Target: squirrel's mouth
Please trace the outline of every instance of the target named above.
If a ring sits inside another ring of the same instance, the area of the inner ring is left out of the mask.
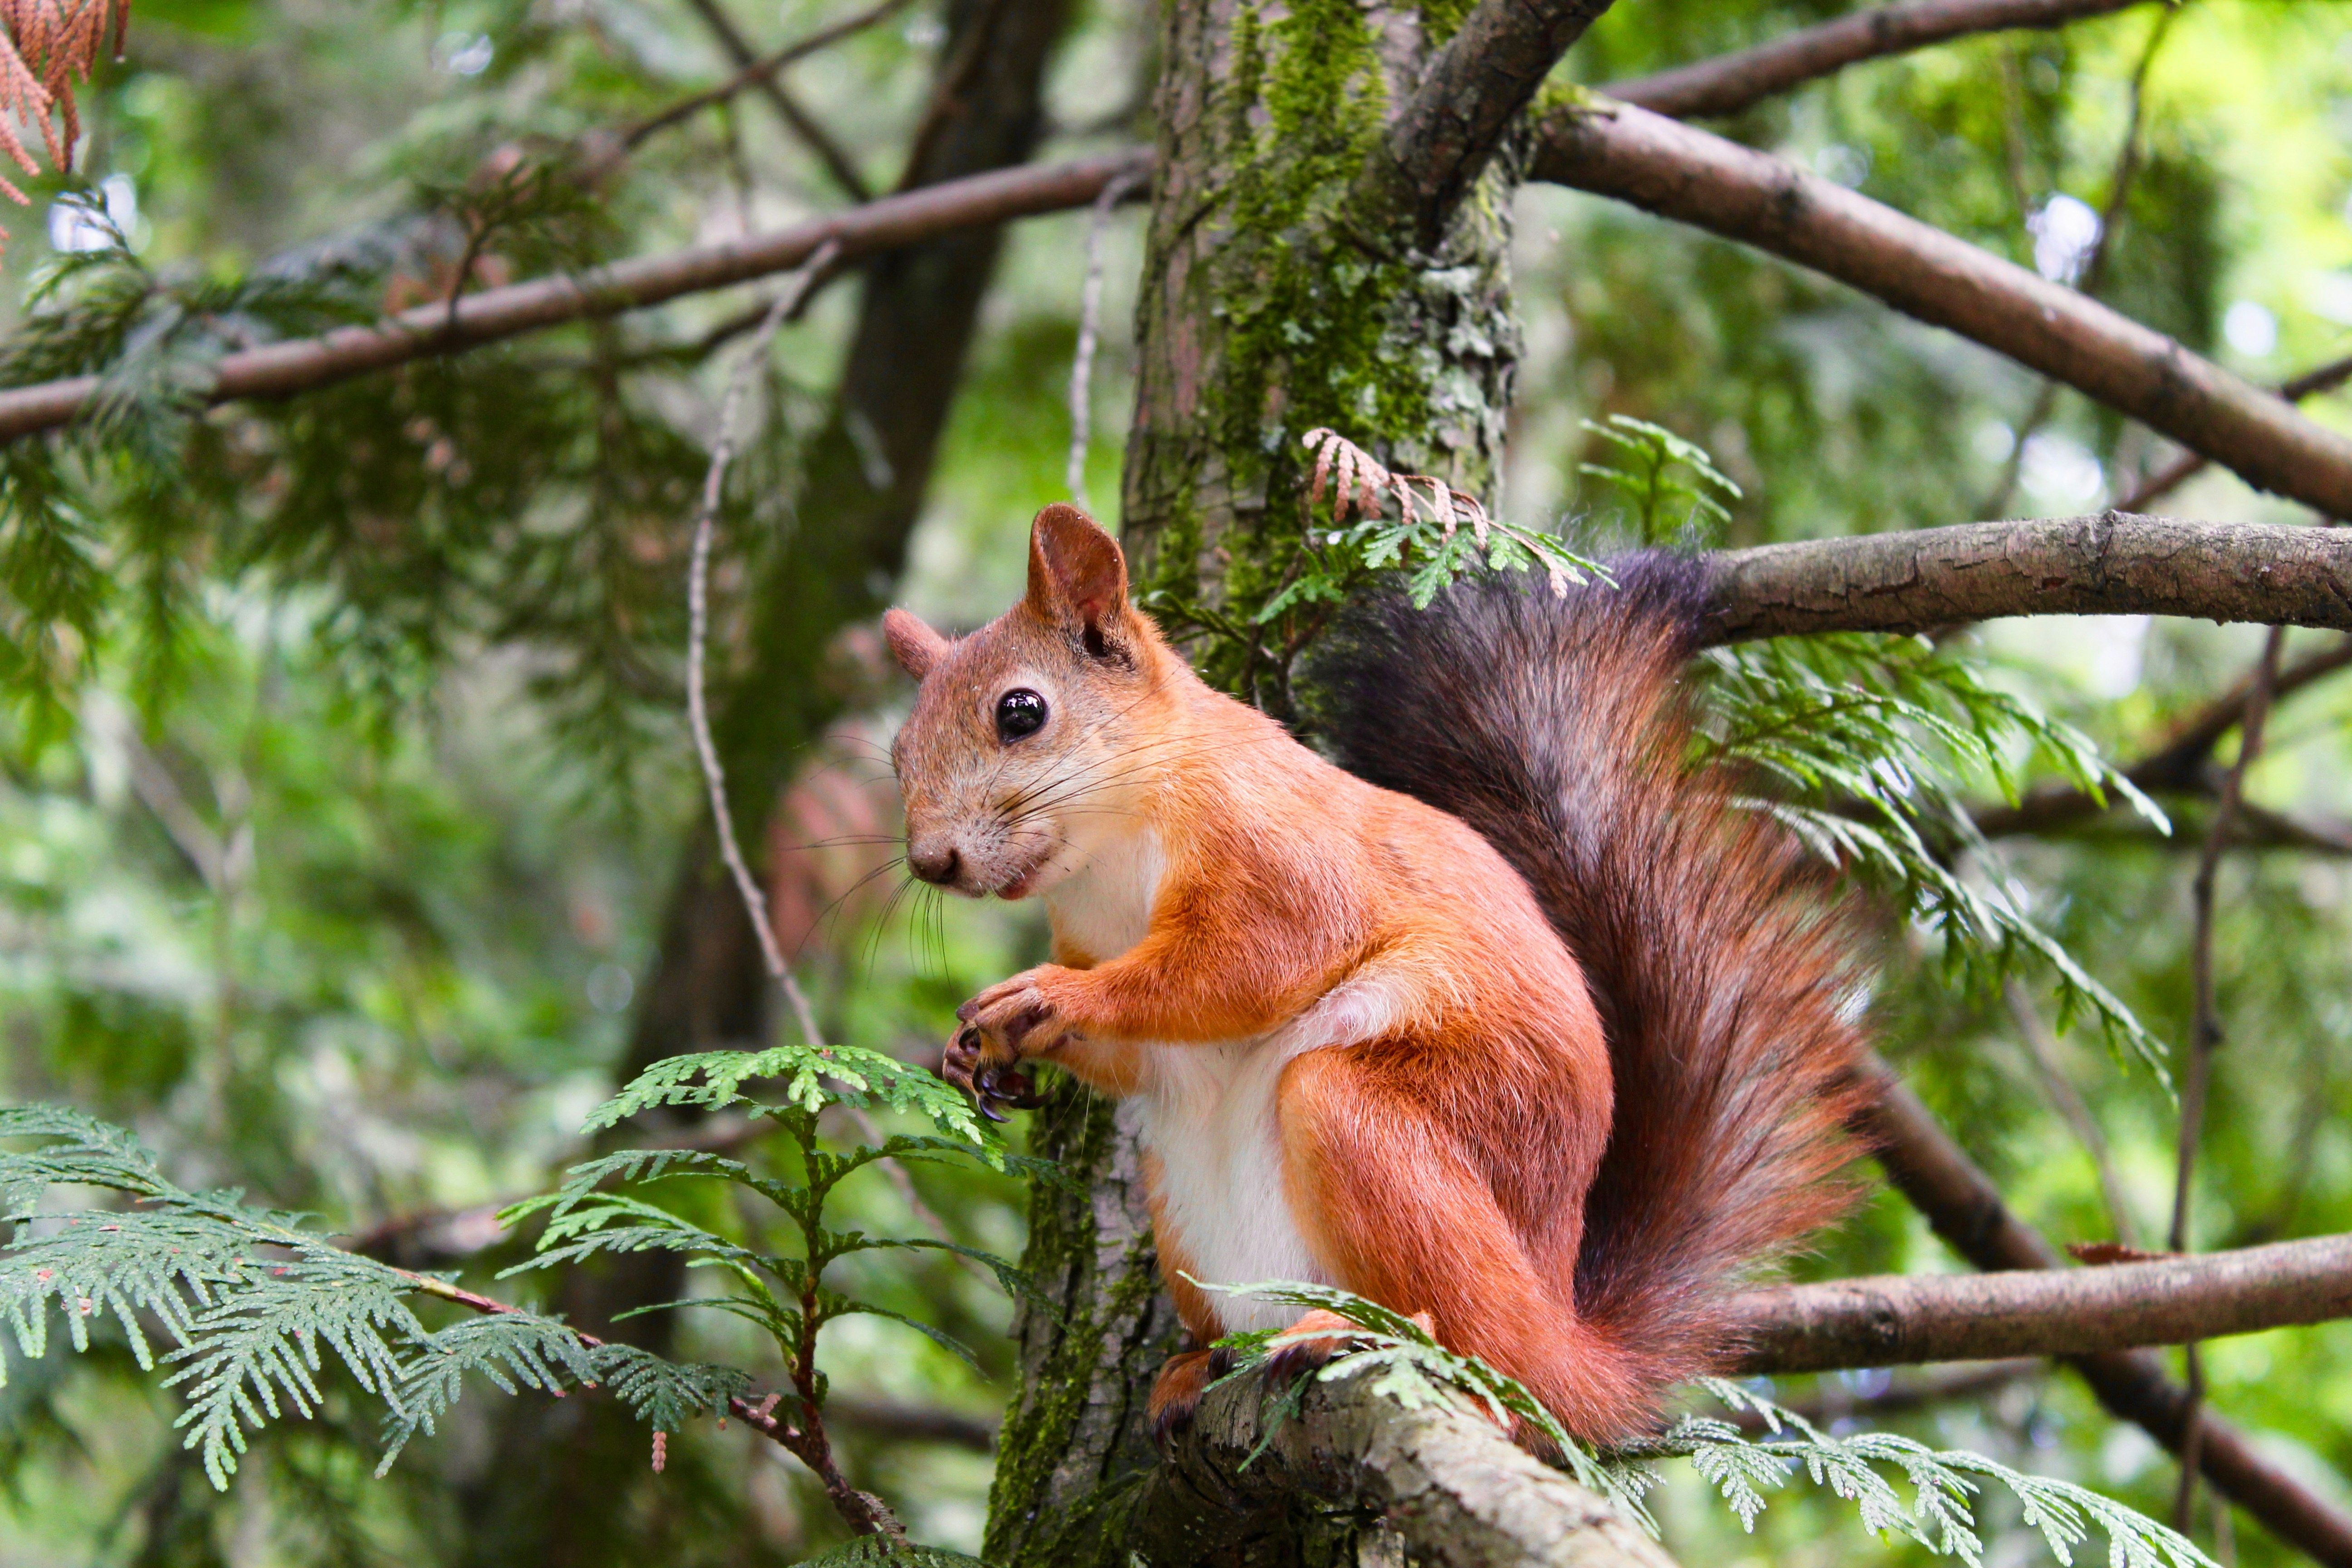
[[[1055,853],[1051,846],[1044,848],[1025,866],[1013,872],[993,889],[995,896],[1009,901],[1021,900],[1034,892],[1048,879],[1054,864]]]

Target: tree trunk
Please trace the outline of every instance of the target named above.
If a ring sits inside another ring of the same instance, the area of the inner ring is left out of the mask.
[[[1137,581],[1172,633],[1195,624],[1199,607],[1255,609],[1276,590],[1301,529],[1301,437],[1318,426],[1335,428],[1400,472],[1434,473],[1472,494],[1490,492],[1499,464],[1517,334],[1509,298],[1507,253],[1515,176],[1508,150],[1479,177],[1433,254],[1407,247],[1409,231],[1357,194],[1359,177],[1439,42],[1423,25],[1448,8],[1361,7],[1351,0],[1299,0],[1276,20],[1241,0],[1167,7],[1152,222],[1139,303],[1139,387],[1123,485],[1123,532]],[[1195,655],[1210,679],[1280,714],[1290,710],[1286,650],[1208,638]]]
[[[1279,588],[1304,524],[1301,436],[1320,425],[1335,428],[1399,471],[1435,473],[1470,493],[1490,493],[1498,469],[1517,338],[1506,262],[1516,163],[1509,148],[1485,163],[1429,252],[1407,247],[1414,225],[1396,222],[1357,194],[1362,174],[1429,64],[1465,7],[1361,6],[1353,0],[1297,0],[1278,14],[1241,0],[1167,5],[1152,216],[1139,310],[1139,386],[1123,484],[1123,533],[1139,592],[1212,681],[1284,717],[1292,711],[1288,646],[1204,629],[1244,621]],[[1159,1284],[1130,1116],[1066,1085],[1031,1134],[1077,1185],[1035,1192],[1027,1265],[1055,1300],[1059,1317],[1026,1310],[1020,1327],[1023,1388],[1003,1430],[986,1551],[991,1563],[1068,1568],[1207,1561],[1159,1476],[1142,1410],[1152,1375],[1177,1342],[1177,1320]],[[1223,1540],[1213,1560],[1261,1563],[1389,1561],[1399,1549],[1364,1509],[1304,1500],[1245,1541]]]

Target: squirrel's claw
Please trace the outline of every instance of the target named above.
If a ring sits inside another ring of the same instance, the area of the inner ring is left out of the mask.
[[[1031,1110],[1044,1102],[1030,1077],[1011,1064],[989,1059],[989,1042],[979,1026],[966,1023],[953,1037],[944,1053],[940,1076],[966,1091],[982,1116],[1000,1124],[1007,1120],[999,1106]]]

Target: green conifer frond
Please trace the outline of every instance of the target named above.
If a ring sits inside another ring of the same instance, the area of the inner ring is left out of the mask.
[[[794,1110],[812,1114],[831,1103],[917,1112],[978,1148],[983,1145],[983,1132],[965,1096],[933,1074],[878,1051],[848,1045],[814,1047],[793,1043],[754,1052],[716,1051],[677,1056],[654,1065],[590,1116],[587,1130],[609,1127],[650,1109],[686,1106],[709,1110],[742,1106],[751,1114],[781,1115]],[[740,1092],[746,1081],[782,1079],[783,1105],[756,1100]]]
[[[1268,1441],[1277,1423],[1297,1412],[1307,1383],[1371,1377],[1370,1389],[1412,1408],[1467,1405],[1500,1423],[1514,1415],[1552,1439],[1567,1469],[1654,1535],[1659,1527],[1643,1500],[1659,1482],[1656,1461],[1687,1457],[1750,1531],[1773,1492],[1799,1472],[1855,1506],[1864,1526],[1878,1534],[1902,1536],[1974,1568],[1982,1568],[1983,1550],[1969,1500],[1989,1482],[2011,1492],[2062,1565],[2095,1527],[2109,1538],[2111,1568],[2217,1568],[2209,1557],[2179,1533],[2104,1496],[2065,1480],[2028,1475],[1966,1451],[1938,1451],[1895,1434],[1865,1432],[1836,1437],[1746,1388],[1717,1378],[1699,1384],[1735,1411],[1752,1410],[1763,1418],[1769,1436],[1755,1440],[1723,1420],[1686,1415],[1659,1438],[1610,1452],[1596,1452],[1572,1439],[1524,1386],[1479,1360],[1449,1351],[1410,1318],[1341,1289],[1288,1280],[1210,1289],[1305,1310],[1328,1310],[1359,1327],[1344,1337],[1341,1354],[1283,1394],[1265,1421]],[[1288,1340],[1280,1329],[1231,1334],[1219,1342],[1237,1353],[1226,1382],[1257,1369]],[[1889,1469],[1911,1490],[1906,1503]]]
[[[1710,651],[1702,663],[1706,721],[1702,751],[1758,780],[1769,795],[1750,804],[1776,816],[1816,853],[1895,901],[1906,916],[1942,933],[1944,960],[1957,979],[1986,988],[2032,955],[2047,964],[2056,977],[2062,1021],[2085,1012],[2099,1020],[2112,1046],[2133,1052],[2163,1081],[2168,1047],[2029,914],[2025,889],[2010,879],[1968,814],[1959,790],[1974,782],[2014,803],[2037,769],[2104,801],[2111,790],[2168,833],[2164,813],[2101,757],[2086,735],[1986,681],[1969,664],[1942,653],[1925,638],[1834,635],[1777,639]],[[1981,883],[1954,869],[1964,855],[1982,872]]]
[[[43,1356],[54,1302],[78,1351],[89,1348],[92,1320],[111,1319],[143,1369],[158,1364],[150,1332],[158,1329],[175,1346],[160,1358],[188,1404],[178,1423],[215,1486],[225,1489],[254,1432],[280,1418],[310,1416],[320,1407],[328,1350],[360,1387],[385,1404],[388,1443],[380,1471],[456,1401],[469,1373],[505,1390],[609,1387],[643,1420],[668,1431],[749,1390],[750,1379],[732,1369],[669,1363],[633,1346],[589,1343],[558,1321],[512,1308],[429,1331],[408,1303],[436,1289],[434,1279],[338,1248],[293,1214],[246,1205],[235,1193],[189,1193],[163,1175],[152,1155],[127,1131],[61,1107],[0,1107],[0,1141],[34,1141],[31,1148],[0,1148],[0,1215],[16,1232],[0,1254],[0,1314],[24,1358]],[[52,1187],[103,1188],[132,1198],[135,1208],[43,1213],[39,1205]]]

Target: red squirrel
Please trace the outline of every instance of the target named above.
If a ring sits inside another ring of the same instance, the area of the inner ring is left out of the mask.
[[[950,640],[900,608],[885,616],[887,641],[919,689],[893,748],[913,873],[966,895],[1043,899],[1053,927],[1052,958],[967,1002],[945,1069],[989,1109],[1026,1061],[1052,1062],[1103,1093],[1139,1099],[1159,1264],[1192,1342],[1160,1373],[1151,1405],[1160,1432],[1187,1418],[1210,1377],[1212,1342],[1237,1329],[1293,1326],[1285,1309],[1199,1287],[1288,1279],[1335,1284],[1428,1321],[1440,1342],[1521,1380],[1577,1438],[1605,1444],[1653,1430],[1672,1385],[1725,1367],[1737,1340],[1725,1303],[1744,1272],[1844,1210],[1843,1125],[1858,1105],[1854,975],[1842,923],[1791,842],[1718,777],[1685,769],[1690,730],[1676,684],[1702,622],[1696,567],[1654,553],[1618,563],[1616,582],[1554,595],[1502,580],[1459,584],[1424,612],[1388,602],[1358,616],[1317,673],[1337,763],[1200,679],[1131,602],[1118,544],[1073,506],[1049,505],[1034,521],[1024,600],[975,634]]]

